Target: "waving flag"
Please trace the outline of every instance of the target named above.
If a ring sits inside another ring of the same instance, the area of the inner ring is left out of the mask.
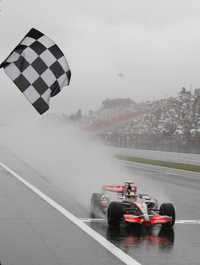
[[[48,37],[36,29],[32,28],[23,39],[0,66],[14,83],[39,113],[42,114],[49,109],[50,97],[52,97],[59,93],[64,86],[69,85],[71,74],[66,58],[58,46]]]

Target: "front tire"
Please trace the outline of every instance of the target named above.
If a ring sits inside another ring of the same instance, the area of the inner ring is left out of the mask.
[[[172,218],[172,222],[170,224],[166,224],[162,226],[164,227],[172,227],[175,223],[176,216],[175,212],[175,208],[174,208],[173,204],[169,203],[163,203],[160,207],[159,213],[160,215],[164,215],[168,216]]]
[[[120,223],[123,219],[123,207],[121,203],[117,202],[111,202],[108,208],[107,215],[107,220],[109,227],[116,227],[120,225]]]

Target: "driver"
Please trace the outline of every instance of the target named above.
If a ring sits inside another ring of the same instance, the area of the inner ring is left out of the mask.
[[[137,199],[137,195],[135,191],[134,192],[130,183],[129,182],[126,188],[125,195],[125,197],[126,199],[135,201]]]

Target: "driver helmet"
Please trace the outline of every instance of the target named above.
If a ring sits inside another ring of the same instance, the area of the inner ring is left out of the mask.
[[[137,196],[135,192],[128,190],[127,189],[126,196],[126,197],[131,199],[131,198],[135,199]]]
[[[127,183],[126,192],[126,194],[125,194],[127,198],[134,198],[135,199],[137,197],[135,189],[134,191],[131,184],[133,183]]]

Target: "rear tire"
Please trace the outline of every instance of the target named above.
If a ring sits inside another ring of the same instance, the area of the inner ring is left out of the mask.
[[[173,204],[169,203],[163,203],[160,207],[159,213],[160,215],[164,215],[168,216],[172,218],[172,222],[169,224],[164,224],[163,227],[172,227],[174,225],[176,217],[174,205],[173,207]]]
[[[90,214],[91,218],[95,218],[97,215],[97,213],[100,209],[100,194],[98,193],[93,193],[91,197],[90,206]]]
[[[115,227],[119,226],[121,222],[123,219],[123,207],[121,203],[119,202],[111,202],[108,208],[107,215],[107,220],[109,227]]]

